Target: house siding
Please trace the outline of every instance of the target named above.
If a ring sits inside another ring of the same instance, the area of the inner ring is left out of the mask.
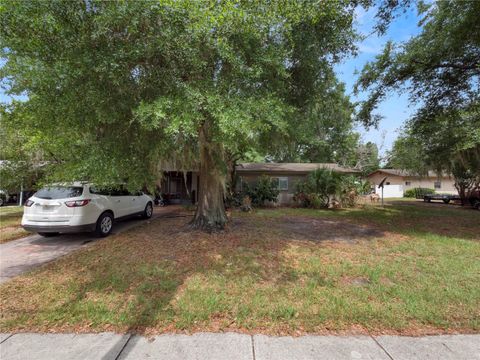
[[[272,178],[285,177],[288,179],[288,190],[280,190],[277,203],[271,205],[286,205],[294,203],[293,198],[298,183],[305,180],[306,176],[312,171],[319,168],[324,168],[333,171],[345,174],[358,174],[356,170],[340,166],[333,163],[241,163],[236,167],[238,179],[236,187],[236,191],[242,191],[242,182],[255,186],[260,176],[266,175]],[[164,171],[163,175],[163,179],[158,185],[161,192],[171,195],[175,202],[180,203],[196,203],[198,200],[198,192],[199,186],[202,180],[197,169],[181,171],[173,168]]]
[[[392,185],[402,185],[404,191],[411,189],[420,187],[433,189],[438,193],[456,193],[457,191],[454,185],[454,181],[453,177],[427,177],[409,176],[405,176],[391,175],[386,173],[380,172],[376,172],[368,176],[368,179],[372,185],[378,185],[384,177],[388,177],[387,178],[386,182],[388,182]],[[435,181],[440,181],[441,185],[441,189],[435,189],[434,187]],[[410,182],[410,184],[406,186],[406,182]]]

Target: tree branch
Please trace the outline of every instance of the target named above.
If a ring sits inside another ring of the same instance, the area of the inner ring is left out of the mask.
[[[463,70],[473,70],[478,69],[480,72],[480,62],[475,62],[472,64],[467,65],[459,63],[450,63],[434,64],[430,64],[420,61],[416,60],[412,60],[413,63],[422,65],[428,67],[432,69],[443,68],[451,68]]]

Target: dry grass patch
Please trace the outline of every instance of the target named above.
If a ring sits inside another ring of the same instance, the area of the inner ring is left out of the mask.
[[[19,226],[14,226],[10,227],[0,228],[0,244],[5,243],[9,241],[18,239],[26,236],[30,234],[29,233]]]
[[[354,332],[418,334],[424,333],[479,332],[480,325],[480,238],[472,232],[477,213],[466,211],[462,217],[443,217],[441,223],[460,224],[468,229],[451,237],[428,231],[430,217],[417,215],[416,229],[400,227],[403,221],[410,221],[411,213],[399,205],[385,210],[376,208],[343,212],[313,211],[298,209],[263,210],[253,214],[234,213],[230,228],[225,232],[211,235],[189,231],[186,225],[188,218],[158,219],[149,224],[126,233],[110,237],[0,287],[1,331],[107,331],[154,333],[177,331],[235,331],[283,334]],[[465,217],[469,218],[471,228],[466,227]],[[394,215],[396,226],[389,225]]]
[[[16,239],[26,236],[29,233],[22,229],[20,225],[23,212],[23,207],[13,206],[9,206],[0,208],[0,244]]]

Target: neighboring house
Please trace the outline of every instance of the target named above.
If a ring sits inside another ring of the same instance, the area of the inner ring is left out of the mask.
[[[454,185],[454,178],[445,174],[439,176],[436,172],[430,171],[424,176],[415,175],[405,170],[393,169],[379,169],[368,175],[367,177],[371,184],[374,185],[377,193],[382,192],[378,188],[378,186],[382,180],[386,177],[384,192],[384,197],[402,197],[405,191],[414,188],[426,188],[433,189],[438,193],[458,193]]]
[[[280,192],[277,205],[285,205],[293,203],[293,198],[296,188],[297,183],[304,180],[309,173],[319,168],[323,168],[330,169],[336,172],[348,174],[357,174],[359,171],[337,165],[333,163],[243,163],[236,166],[236,171],[239,178],[237,185],[237,190],[241,190],[243,184],[247,183],[254,186],[260,176],[265,175],[277,179],[278,187]]]
[[[237,189],[239,192],[245,183],[254,186],[260,176],[265,175],[277,179],[278,187],[280,191],[277,204],[284,205],[292,203],[297,183],[305,179],[306,175],[312,171],[319,168],[326,168],[338,172],[348,174],[359,174],[357,170],[344,167],[331,163],[241,163],[236,168],[236,172],[238,176]],[[198,200],[198,186],[201,180],[197,171],[166,171],[163,179],[161,183],[161,191],[167,194],[173,203],[196,203]]]

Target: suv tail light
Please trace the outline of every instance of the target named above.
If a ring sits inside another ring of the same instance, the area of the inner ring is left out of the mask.
[[[85,199],[83,200],[69,201],[65,202],[65,205],[68,207],[81,207],[86,205],[92,200],[88,199]]]
[[[29,200],[27,200],[24,204],[24,206],[29,207],[31,207],[34,203],[33,201]]]

